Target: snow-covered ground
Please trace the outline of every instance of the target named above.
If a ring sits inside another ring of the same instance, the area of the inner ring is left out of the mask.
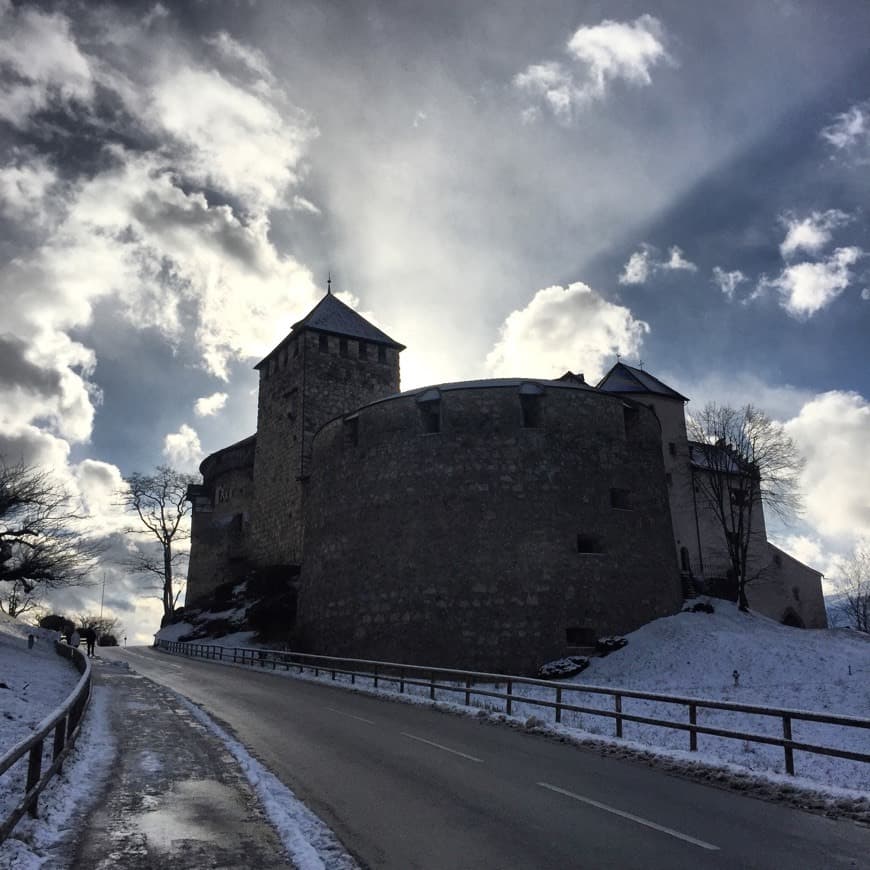
[[[0,755],[28,736],[45,717],[62,704],[74,689],[81,676],[69,660],[57,655],[53,646],[58,633],[25,625],[4,615],[0,615]],[[111,739],[108,729],[104,697],[96,689],[76,746],[65,763],[63,773],[56,777],[40,797],[40,818],[36,820],[26,817],[20,821],[12,835],[0,848],[0,868],[15,868],[19,870],[42,867],[61,839],[72,815],[84,808],[94,785],[108,769],[112,756]],[[4,819],[23,797],[27,760],[26,756],[0,778],[0,818]],[[34,647],[28,646],[28,635],[34,635]]]
[[[740,613],[732,603],[712,600],[716,613],[682,613],[652,622],[628,636],[628,646],[604,658],[593,658],[589,668],[561,685],[609,686],[639,691],[870,718],[870,637],[845,630],[803,630],[786,627],[759,615]],[[625,721],[622,741],[615,740],[613,719],[564,711],[559,733],[652,749],[672,757],[718,765],[730,765],[776,778],[785,775],[784,752],[778,747],[703,735],[698,736],[698,752],[689,753],[689,735],[684,731]],[[795,752],[796,779],[787,779],[838,794],[843,790],[870,795],[870,764]],[[795,720],[793,740],[870,753],[870,729],[849,729]],[[728,711],[698,710],[698,724],[764,735],[782,737],[782,720]],[[520,698],[536,697],[552,701],[555,693],[551,688],[515,684],[513,714],[515,720],[541,720],[545,728],[554,720],[553,710],[521,702]],[[623,698],[623,713],[688,722],[687,707]],[[613,710],[611,696],[563,690],[563,701],[579,706]],[[504,700],[472,696],[472,704],[497,714],[504,709]],[[436,690],[437,702],[461,704],[462,693]],[[429,688],[406,686],[406,694],[428,699]],[[228,637],[216,642],[224,646],[245,646]],[[379,690],[398,689],[381,676]],[[359,690],[374,689],[358,677],[354,686]],[[330,672],[322,672],[321,679],[332,681]],[[338,674],[337,683],[351,679]]]

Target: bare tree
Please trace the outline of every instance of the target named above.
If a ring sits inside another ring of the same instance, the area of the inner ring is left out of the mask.
[[[124,627],[120,620],[116,617],[107,615],[103,616],[92,614],[78,614],[73,620],[76,626],[83,628],[93,628],[98,636],[102,636],[108,634],[118,637],[124,635]]]
[[[129,534],[144,535],[158,542],[159,549],[155,557],[145,551],[126,564],[133,573],[151,576],[156,582],[156,588],[163,603],[164,617],[172,614],[182,589],[176,583],[175,570],[187,557],[187,553],[173,549],[174,545],[190,537],[189,515],[191,506],[186,498],[187,488],[196,478],[166,466],[159,466],[153,475],[136,473],[125,479],[128,488],[122,491],[123,505],[138,517],[141,526],[127,530]]]
[[[33,610],[39,605],[44,590],[66,587],[89,585],[96,558],[103,550],[102,543],[86,535],[82,523],[83,517],[74,511],[70,495],[48,472],[24,463],[8,465],[0,456],[0,583],[4,584],[0,600],[0,610],[13,617]]]
[[[750,573],[748,567],[751,544],[764,536],[763,509],[769,509],[785,522],[800,514],[802,506],[798,483],[804,462],[793,441],[778,424],[749,404],[740,409],[708,403],[699,414],[688,419],[687,427],[696,468],[695,483],[700,503],[711,512],[722,532],[729,562],[736,583],[740,610],[749,610],[745,587],[764,570],[764,565]]]
[[[849,627],[870,634],[870,546],[865,544],[855,547],[850,556],[838,563],[839,579],[835,582],[839,593],[839,601],[836,609],[846,617]]]

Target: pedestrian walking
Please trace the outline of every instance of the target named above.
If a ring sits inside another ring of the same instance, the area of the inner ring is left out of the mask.
[[[87,655],[90,657],[94,657],[95,653],[95,646],[97,638],[97,634],[95,630],[91,625],[83,629],[82,636],[86,642],[87,648]]]
[[[81,636],[78,630],[74,629],[69,637],[69,645],[77,649],[80,646]]]

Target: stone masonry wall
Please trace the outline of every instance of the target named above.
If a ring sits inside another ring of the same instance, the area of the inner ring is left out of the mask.
[[[361,355],[360,342],[331,335],[326,336],[326,350],[321,350],[320,333],[304,330],[290,337],[265,360],[260,369],[257,442],[254,470],[254,482],[257,496],[253,518],[251,556],[259,566],[297,564],[302,562],[302,529],[304,482],[309,470],[310,445],[316,431],[329,419],[398,391],[399,377],[398,350],[385,347],[385,362],[379,361],[378,346],[367,342]]]
[[[548,387],[538,403],[537,426],[524,428],[518,386],[455,387],[441,391],[441,432],[425,435],[421,407],[412,393],[362,408],[356,421],[335,420],[316,436],[306,509],[306,557],[301,576],[299,621],[306,643],[317,652],[448,666],[531,673],[544,661],[563,655],[569,638],[630,631],[653,618],[675,612],[681,604],[657,419],[649,409],[585,389]]]
[[[189,604],[207,596],[221,583],[239,579],[244,568],[253,499],[253,438],[238,448],[230,448],[212,456],[204,464],[204,485],[194,488],[191,535],[191,550],[185,603]]]

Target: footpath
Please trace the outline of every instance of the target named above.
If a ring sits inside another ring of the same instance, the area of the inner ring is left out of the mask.
[[[108,870],[121,867],[131,870],[226,868],[231,870],[266,870],[293,867],[279,839],[262,812],[251,787],[222,743],[194,718],[171,692],[117,663],[96,659],[94,669],[96,684],[109,689],[111,726],[119,747],[116,761],[97,803],[86,818],[73,850],[72,870]]]

